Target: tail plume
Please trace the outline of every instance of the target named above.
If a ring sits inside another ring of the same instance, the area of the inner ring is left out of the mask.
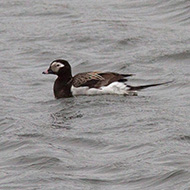
[[[120,74],[124,77],[129,77],[134,76],[134,74]]]
[[[145,85],[135,86],[127,85],[127,87],[131,88],[128,90],[132,91],[136,91],[151,87],[163,85],[168,84],[174,82],[172,81],[167,81],[169,82],[160,83]]]

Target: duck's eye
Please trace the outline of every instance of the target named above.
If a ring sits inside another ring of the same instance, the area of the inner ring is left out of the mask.
[[[59,67],[61,65],[58,64],[55,66]]]

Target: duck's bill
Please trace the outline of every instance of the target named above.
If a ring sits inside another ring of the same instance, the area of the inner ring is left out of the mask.
[[[48,69],[47,71],[43,71],[42,74],[49,74]]]
[[[50,69],[47,70],[41,73],[44,74],[54,74],[52,70]]]

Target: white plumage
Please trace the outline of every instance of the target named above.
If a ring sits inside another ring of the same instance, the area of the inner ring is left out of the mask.
[[[110,84],[111,85],[101,87],[99,88],[91,88],[84,86],[86,87],[76,87],[72,86],[71,89],[71,91],[74,96],[83,95],[92,95],[109,94],[126,95],[136,95],[136,92],[132,91],[127,91],[130,89],[126,86],[127,85],[121,82],[114,82]]]

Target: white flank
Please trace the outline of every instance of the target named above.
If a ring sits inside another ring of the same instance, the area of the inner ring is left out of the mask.
[[[114,82],[110,84],[111,85],[101,87],[97,89],[98,88],[81,87],[76,87],[72,86],[71,89],[72,93],[74,96],[81,95],[95,95],[106,94],[110,94],[127,95],[136,95],[136,92],[132,92],[127,90],[130,88],[126,87],[126,85],[124,83],[120,82]]]

